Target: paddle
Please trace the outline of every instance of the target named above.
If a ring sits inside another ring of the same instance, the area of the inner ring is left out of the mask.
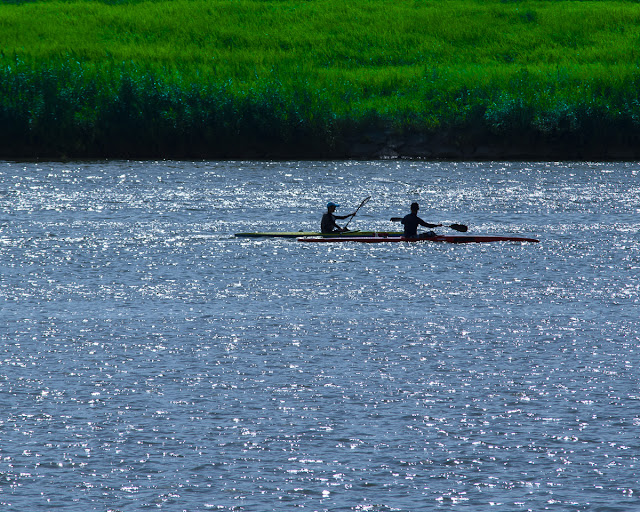
[[[371,198],[371,196],[368,196],[362,201],[354,213],[346,224],[345,225],[344,227],[345,231],[348,225],[351,221],[360,208],[366,204]]]
[[[467,232],[469,228],[465,225],[461,224],[452,224],[450,225],[442,225],[440,226],[448,227],[454,230],[461,232]],[[392,217],[390,220],[394,222],[398,222],[402,221],[402,217]]]

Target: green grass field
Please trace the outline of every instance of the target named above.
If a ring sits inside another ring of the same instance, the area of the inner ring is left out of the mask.
[[[636,1],[503,0],[353,0],[160,0],[138,1],[39,0],[0,4],[0,156],[140,156],[144,157],[347,156],[353,143],[370,141],[382,133],[383,144],[413,135],[436,156],[473,156],[475,147],[488,145],[535,157],[536,148],[563,156],[582,149],[590,155],[614,147],[619,154],[640,154],[640,4]]]

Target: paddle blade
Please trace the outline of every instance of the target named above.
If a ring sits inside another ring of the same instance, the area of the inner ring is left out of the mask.
[[[353,218],[363,205],[364,206],[371,198],[371,196],[369,196],[364,199],[352,215],[348,222],[346,223],[345,228],[345,230]]]
[[[359,209],[363,206],[370,201],[371,197],[372,196],[368,196],[362,201],[358,208]]]
[[[393,222],[398,222],[402,221],[402,217],[393,217],[389,220]]]
[[[466,225],[458,224],[453,224],[449,226],[450,228],[460,232],[466,232],[468,231],[468,227]]]

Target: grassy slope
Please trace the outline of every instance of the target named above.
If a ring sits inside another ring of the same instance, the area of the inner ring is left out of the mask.
[[[494,137],[514,136],[521,145],[526,140],[566,140],[560,143],[591,145],[591,139],[605,128],[615,134],[616,144],[634,146],[640,120],[640,3],[628,1],[525,1],[515,2],[460,0],[357,0],[351,3],[334,0],[185,0],[140,2],[42,1],[0,6],[0,45],[3,79],[0,88],[0,117],[17,124],[32,151],[78,153],[135,151],[117,139],[123,123],[135,126],[143,151],[154,153],[168,147],[167,141],[200,133],[197,154],[236,144],[239,149],[262,139],[286,155],[286,148],[313,139],[307,150],[323,152],[339,149],[341,140],[371,129],[428,134],[450,132],[450,142],[462,138],[474,145]],[[190,154],[186,140],[173,150]],[[60,133],[60,122],[68,131]]]

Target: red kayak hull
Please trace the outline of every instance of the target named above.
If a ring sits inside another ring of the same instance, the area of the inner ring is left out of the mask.
[[[506,235],[435,235],[437,236],[414,238],[406,238],[402,236],[383,236],[361,237],[357,236],[349,237],[348,236],[332,238],[311,238],[313,237],[297,238],[301,242],[320,242],[325,243],[348,242],[375,243],[402,242],[429,242],[452,243],[475,243],[498,242],[531,242],[536,243],[540,240],[532,238]]]

